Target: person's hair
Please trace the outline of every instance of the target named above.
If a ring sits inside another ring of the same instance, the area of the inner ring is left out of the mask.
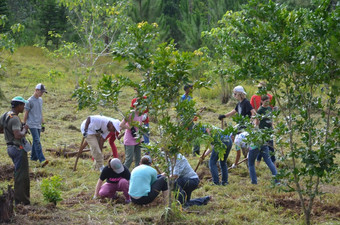
[[[191,85],[185,85],[184,87],[184,91],[187,91],[188,89],[194,87]]]
[[[151,163],[152,161],[150,156],[148,155],[146,155],[141,158],[141,162],[139,163],[146,165],[151,165]]]
[[[269,99],[269,96],[267,95],[262,95],[261,97],[261,101],[264,101]]]
[[[11,101],[11,107],[14,108],[20,105],[24,105],[25,103],[17,101]]]

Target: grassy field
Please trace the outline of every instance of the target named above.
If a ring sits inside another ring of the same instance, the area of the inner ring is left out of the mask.
[[[72,73],[72,67],[65,62],[55,62],[44,55],[40,49],[31,47],[23,47],[7,59],[6,63],[7,69],[1,82],[0,86],[6,98],[0,101],[1,114],[9,109],[11,98],[19,94],[27,99],[32,95],[36,84],[40,82],[45,84],[49,93],[43,96],[44,104],[44,116],[46,123],[46,131],[42,135],[41,139],[45,156],[51,163],[44,168],[40,168],[35,162],[30,162],[31,186],[31,206],[17,207],[13,224],[156,224],[163,223],[161,219],[165,211],[164,207],[160,206],[140,207],[132,204],[126,205],[121,193],[118,200],[114,201],[92,199],[96,183],[99,177],[99,172],[94,170],[91,159],[87,153],[78,161],[78,168],[76,172],[71,171],[75,161],[74,157],[66,158],[58,156],[54,152],[64,150],[76,152],[82,139],[79,129],[81,123],[88,115],[101,114],[120,119],[119,115],[110,109],[100,108],[96,111],[92,112],[88,110],[76,111],[76,101],[70,98],[76,84],[76,78]],[[206,161],[198,170],[201,181],[199,189],[193,193],[193,197],[211,195],[213,199],[206,206],[194,207],[176,212],[176,219],[172,224],[303,224],[304,219],[297,195],[280,191],[279,187],[272,187],[270,181],[271,176],[269,170],[263,162],[257,169],[259,185],[251,185],[247,168],[244,163],[229,173],[229,186],[212,186],[211,177]],[[317,224],[340,224],[340,181],[336,180],[331,184],[321,186],[325,194],[316,199],[313,211],[313,221]],[[215,93],[219,88],[212,90],[196,91],[194,97],[199,108],[206,105],[207,109],[200,120],[219,126],[218,114],[231,110],[235,104],[234,100],[226,105],[220,104],[219,95]],[[55,207],[44,201],[40,188],[41,180],[54,175],[62,177],[62,201]],[[0,188],[6,188],[8,184],[13,184],[13,165],[7,153],[4,139],[1,134],[0,143]],[[127,88],[121,95],[120,108],[124,111],[128,110],[134,91]],[[133,79],[140,79],[137,75],[125,72],[122,64],[116,64],[104,72],[126,75]],[[61,72],[66,75],[53,80],[47,75],[51,69]],[[121,160],[124,154],[123,144],[116,142]],[[198,158],[188,156],[189,161],[194,168],[197,164]],[[250,85],[245,87],[250,97],[256,89]],[[232,150],[228,160],[229,164],[235,160],[235,150]],[[110,156],[111,149],[107,146],[104,150],[106,158]],[[216,96],[211,98],[205,96]]]

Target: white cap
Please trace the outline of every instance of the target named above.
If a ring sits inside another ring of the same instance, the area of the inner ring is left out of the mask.
[[[47,91],[44,85],[40,83],[36,85],[35,89],[41,90],[43,92],[47,93]]]
[[[243,87],[241,86],[236,86],[233,90],[234,92],[238,92],[242,93],[246,95],[248,93],[245,92]]]
[[[120,121],[117,119],[110,119],[110,120],[115,128],[115,129],[119,134],[120,132],[120,128],[119,124],[120,126]]]

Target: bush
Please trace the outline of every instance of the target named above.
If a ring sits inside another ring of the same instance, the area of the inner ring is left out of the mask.
[[[62,183],[62,178],[61,178],[58,176],[54,176],[50,178],[43,179],[41,184],[41,188],[44,198],[46,201],[54,203],[55,206],[59,200],[60,201],[62,200],[61,196],[61,192],[60,188]]]

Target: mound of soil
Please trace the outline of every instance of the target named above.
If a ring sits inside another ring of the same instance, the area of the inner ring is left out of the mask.
[[[12,179],[14,176],[14,165],[11,165],[8,164],[4,165],[0,165],[0,181],[2,181],[7,180],[7,181]]]

